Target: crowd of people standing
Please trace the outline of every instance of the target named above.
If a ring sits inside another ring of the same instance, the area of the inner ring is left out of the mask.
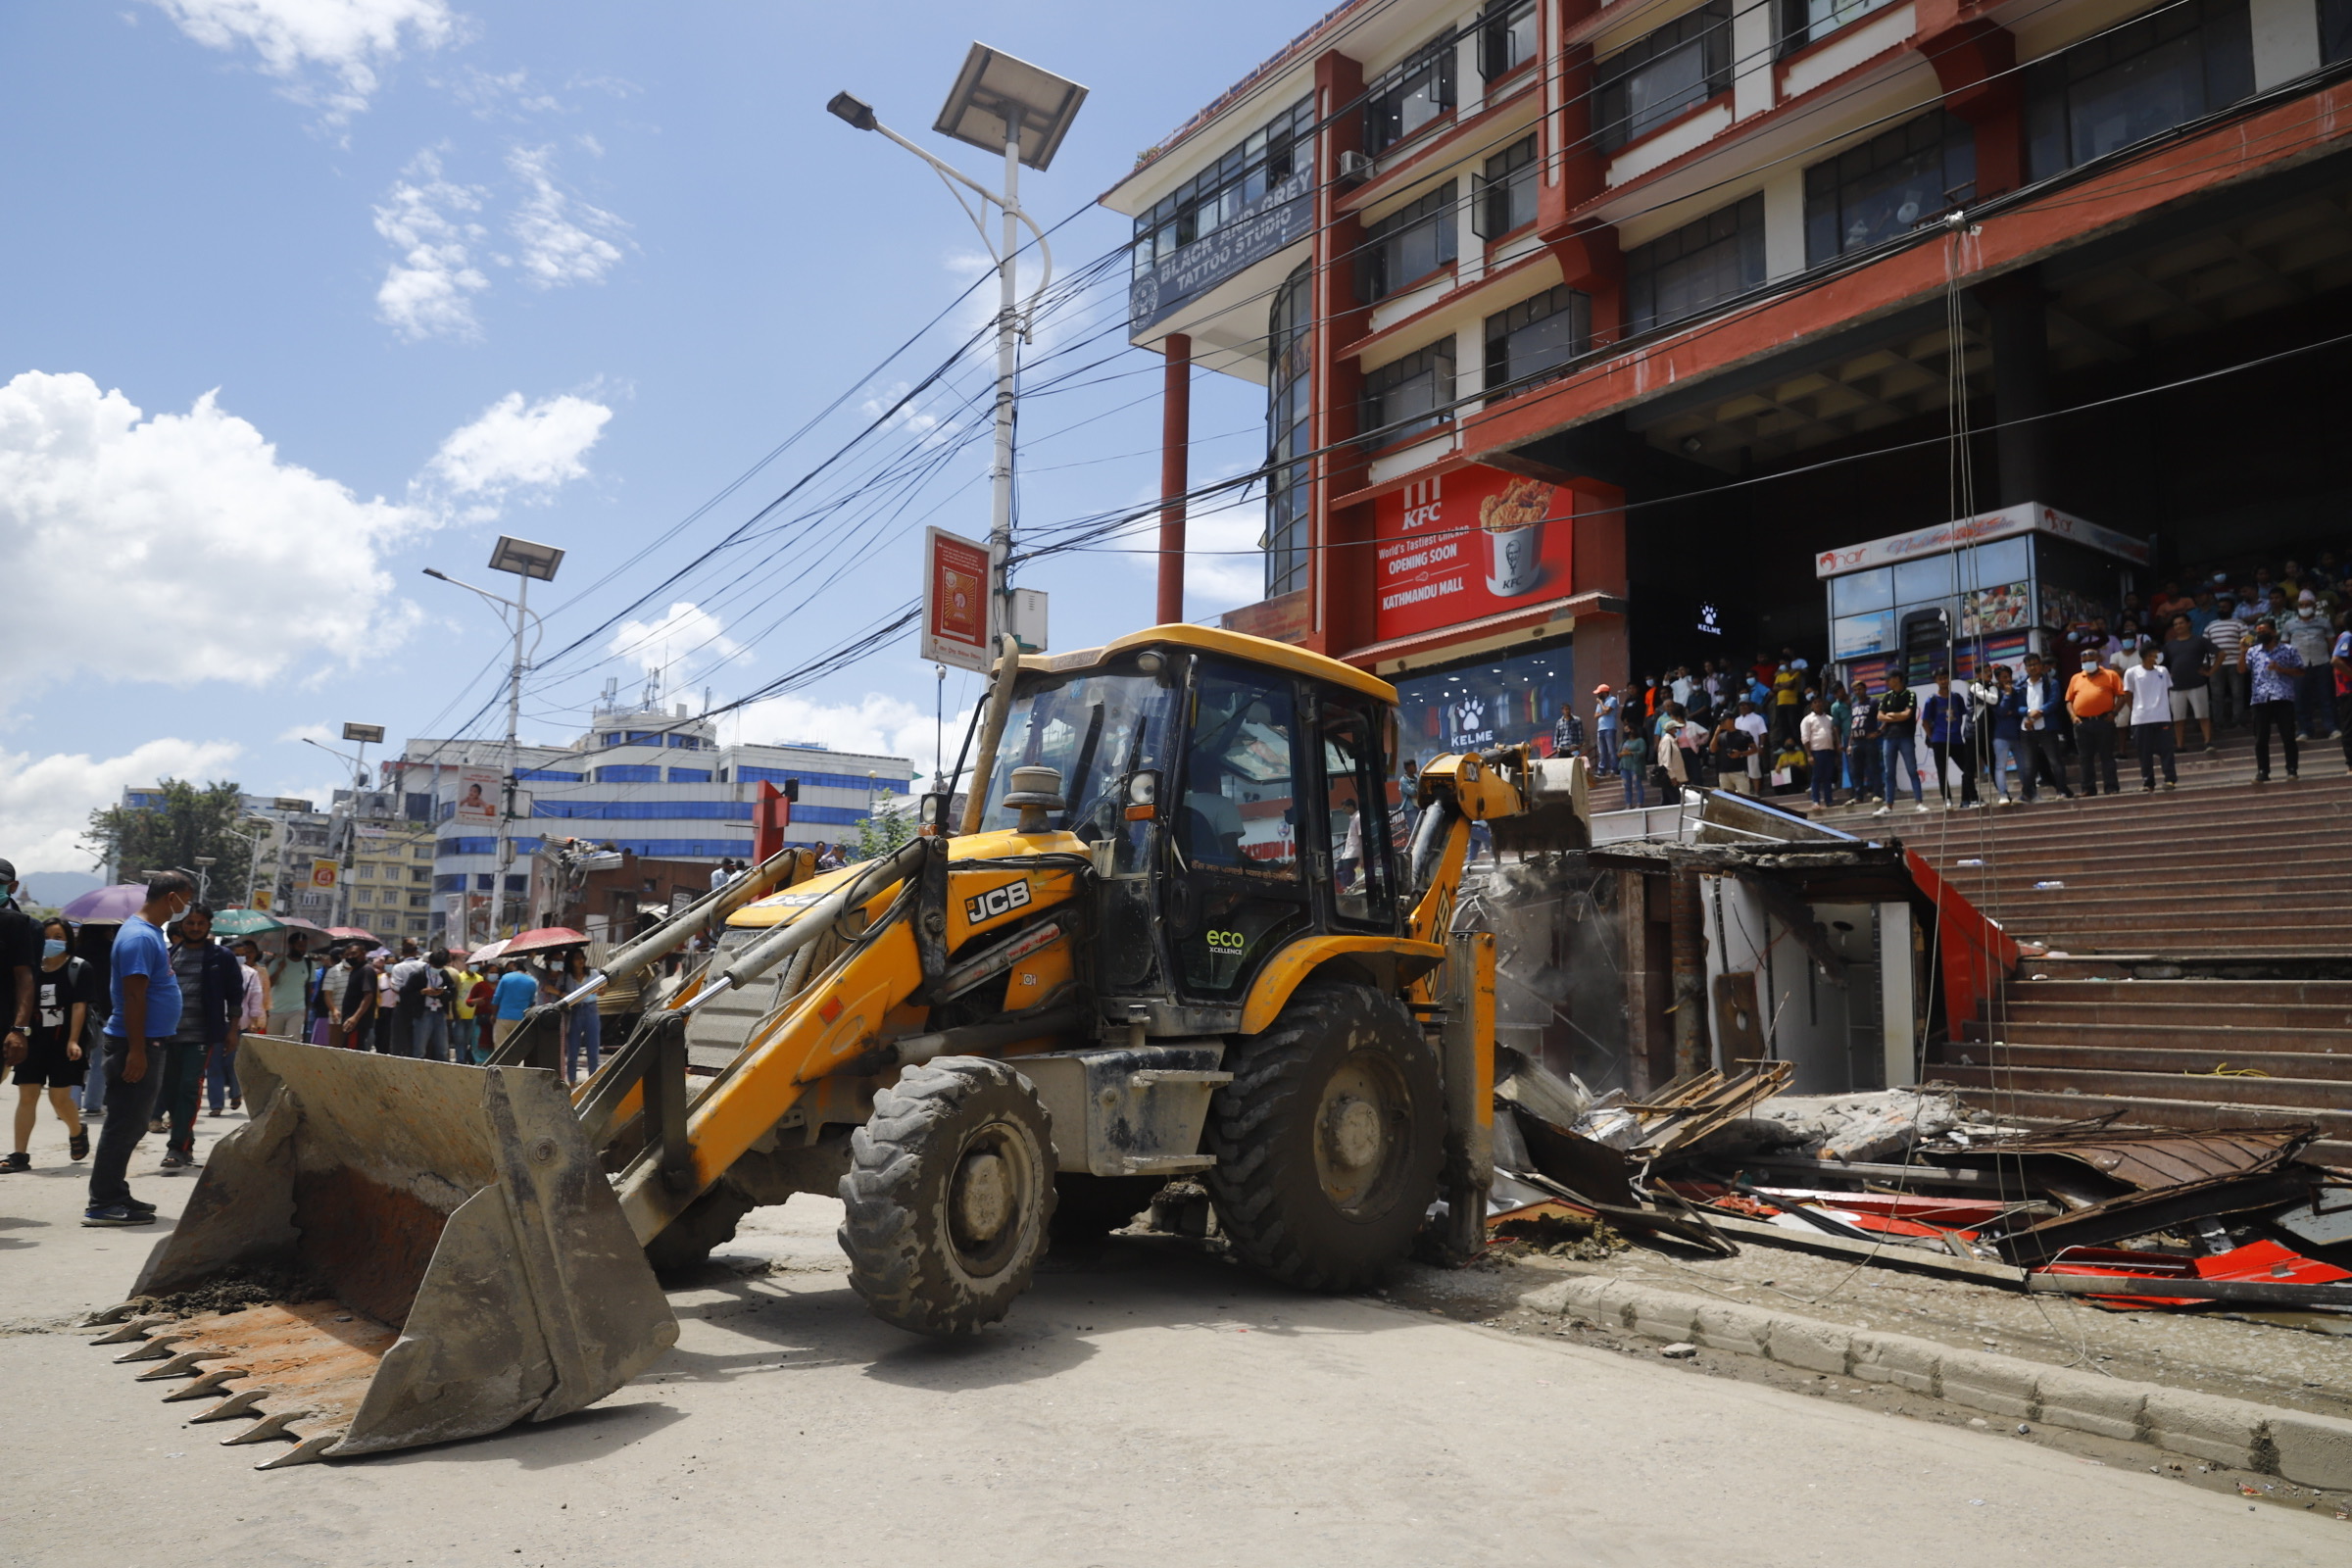
[[[2128,593],[2115,617],[2089,616],[2018,663],[1985,662],[1973,671],[1936,667],[1921,690],[1896,666],[1878,689],[1861,680],[1848,689],[1789,647],[1742,667],[1707,662],[1645,678],[1631,693],[1596,687],[1592,745],[1575,715],[1564,710],[1552,736],[1554,754],[1587,753],[1597,776],[1620,775],[1627,808],[1672,800],[1690,783],[1753,795],[1809,796],[1813,807],[1873,803],[1886,815],[1904,802],[1924,812],[1930,776],[1942,808],[2037,802],[2046,793],[2073,799],[2120,789],[2120,758],[2135,760],[2143,792],[2175,789],[2180,753],[2215,747],[2217,729],[2251,729],[2257,785],[2273,779],[2274,750],[2287,779],[2298,777],[2305,744],[2342,741],[2345,769],[2352,772],[2352,568],[2327,554],[2308,571],[2293,560],[2241,580],[2217,572],[2185,589],[2167,581],[2147,603]]]

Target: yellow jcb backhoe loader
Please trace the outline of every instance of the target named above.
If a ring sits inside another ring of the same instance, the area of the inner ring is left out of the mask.
[[[1408,1249],[1444,1191],[1452,1246],[1478,1245],[1489,1174],[1494,966],[1492,937],[1449,929],[1475,822],[1507,850],[1587,843],[1583,760],[1531,758],[1524,749],[1441,757],[1399,789],[1393,687],[1350,666],[1267,640],[1167,624],[1081,653],[999,661],[959,832],[942,796],[924,800],[924,832],[891,855],[818,876],[805,852],[784,851],[615,954],[571,1004],[608,983],[644,987],[643,1020],[596,1074],[569,1091],[554,1070],[564,1003],[535,1011],[485,1067],[378,1056],[258,1037],[243,1047],[250,1122],[216,1145],[178,1228],[158,1247],[105,1337],[220,1418],[256,1421],[228,1441],[295,1440],[270,1466],[470,1436],[581,1408],[638,1374],[677,1339],[654,1270],[699,1260],[753,1206],[806,1192],[840,1195],[851,1282],[878,1316],[917,1333],[961,1335],[1004,1317],[1052,1239],[1124,1224],[1173,1176],[1199,1179],[1239,1257],[1305,1290],[1355,1289]],[[660,960],[713,931],[716,945],[657,980]],[[1408,842],[1395,837],[1406,789],[1419,808]]]

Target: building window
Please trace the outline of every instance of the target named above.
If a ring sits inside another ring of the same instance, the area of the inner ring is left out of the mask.
[[[2177,0],[2129,24],[2091,37],[2029,68],[2026,82],[2030,175],[2039,180],[2235,102],[2253,90],[2250,26],[2245,0]]]
[[[1764,282],[1764,202],[1760,193],[1625,253],[1628,330],[1636,333],[1692,317]]]
[[[1365,373],[1363,387],[1365,446],[1378,447],[1406,439],[1450,420],[1454,375],[1454,340],[1450,334],[1413,353]]]
[[[1255,131],[1205,170],[1135,220],[1133,268],[1140,275],[1200,237],[1213,234],[1293,174],[1312,167],[1313,100],[1310,94]]]
[[[1600,144],[1604,150],[1615,150],[1709,97],[1731,90],[1731,0],[1712,1],[1659,28],[1598,64],[1598,112]]]
[[[1536,379],[1582,354],[1589,347],[1590,296],[1561,284],[1486,318],[1485,384],[1490,396],[1508,395],[1535,383]]]
[[[1850,24],[1890,4],[1893,0],[1780,0],[1783,30],[1780,54],[1791,53],[1825,37]]]
[[[1266,546],[1266,597],[1271,598],[1302,588],[1306,583],[1312,487],[1311,464],[1301,456],[1310,449],[1312,305],[1312,266],[1304,263],[1292,273],[1277,295],[1269,317],[1268,489]]]
[[[1364,98],[1362,142],[1365,154],[1376,157],[1418,131],[1454,108],[1455,38],[1450,33],[1434,40],[1368,85]]]
[[[672,767],[667,770],[667,781],[673,783],[710,783],[712,778],[711,770]]]
[[[1453,218],[1458,186],[1452,179],[1385,218],[1365,225],[1365,241],[1358,262],[1359,295],[1367,303],[1395,294],[1455,261],[1457,248],[1457,225]]]
[[[2352,58],[2352,0],[2322,0],[2320,15],[2323,64],[2332,64]]]
[[[1845,252],[1866,248],[1934,220],[1974,196],[1975,151],[1971,126],[1946,112],[1936,111],[1879,135],[1805,170],[1805,205],[1808,263],[1817,265]]]
[[[372,889],[356,889],[353,894],[353,901],[359,905],[372,905],[374,901],[374,894]]]
[[[1532,134],[1487,160],[1483,173],[1474,175],[1473,229],[1480,237],[1493,241],[1536,220],[1538,185],[1537,138]]]
[[[661,781],[662,769],[654,765],[618,764],[595,769],[595,782],[602,784],[628,783],[652,783]]]
[[[408,908],[421,909],[429,907],[430,898],[429,894],[419,893],[411,893],[408,899]]]
[[[1535,59],[1537,51],[1537,10],[1534,0],[1501,0],[1488,8],[1480,23],[1480,56],[1482,76],[1490,83]]]
[[[375,868],[373,864],[359,864],[354,867],[354,874],[357,879],[364,880],[373,880],[375,873]]]
[[[494,873],[474,873],[476,892],[491,892],[494,884]]]

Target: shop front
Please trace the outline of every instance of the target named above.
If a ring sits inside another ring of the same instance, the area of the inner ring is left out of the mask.
[[[1832,661],[1845,685],[1861,679],[1882,690],[1889,671],[1900,666],[1916,686],[1943,667],[1965,680],[1994,662],[2020,669],[2027,652],[2049,653],[2052,639],[2077,625],[2107,618],[2151,562],[2148,543],[2034,503],[2025,503],[1993,513],[1821,553],[1815,567],[1827,590]]]

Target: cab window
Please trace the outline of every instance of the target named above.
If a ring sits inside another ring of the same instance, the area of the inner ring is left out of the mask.
[[[1335,915],[1344,921],[1388,924],[1393,918],[1392,863],[1389,853],[1389,814],[1383,787],[1385,727],[1371,706],[1327,699],[1321,705],[1318,723],[1324,759],[1325,820]]]
[[[1288,681],[1205,663],[1197,680],[1177,832],[1179,849],[1189,865],[1295,881],[1300,876],[1293,755],[1297,706]]]

